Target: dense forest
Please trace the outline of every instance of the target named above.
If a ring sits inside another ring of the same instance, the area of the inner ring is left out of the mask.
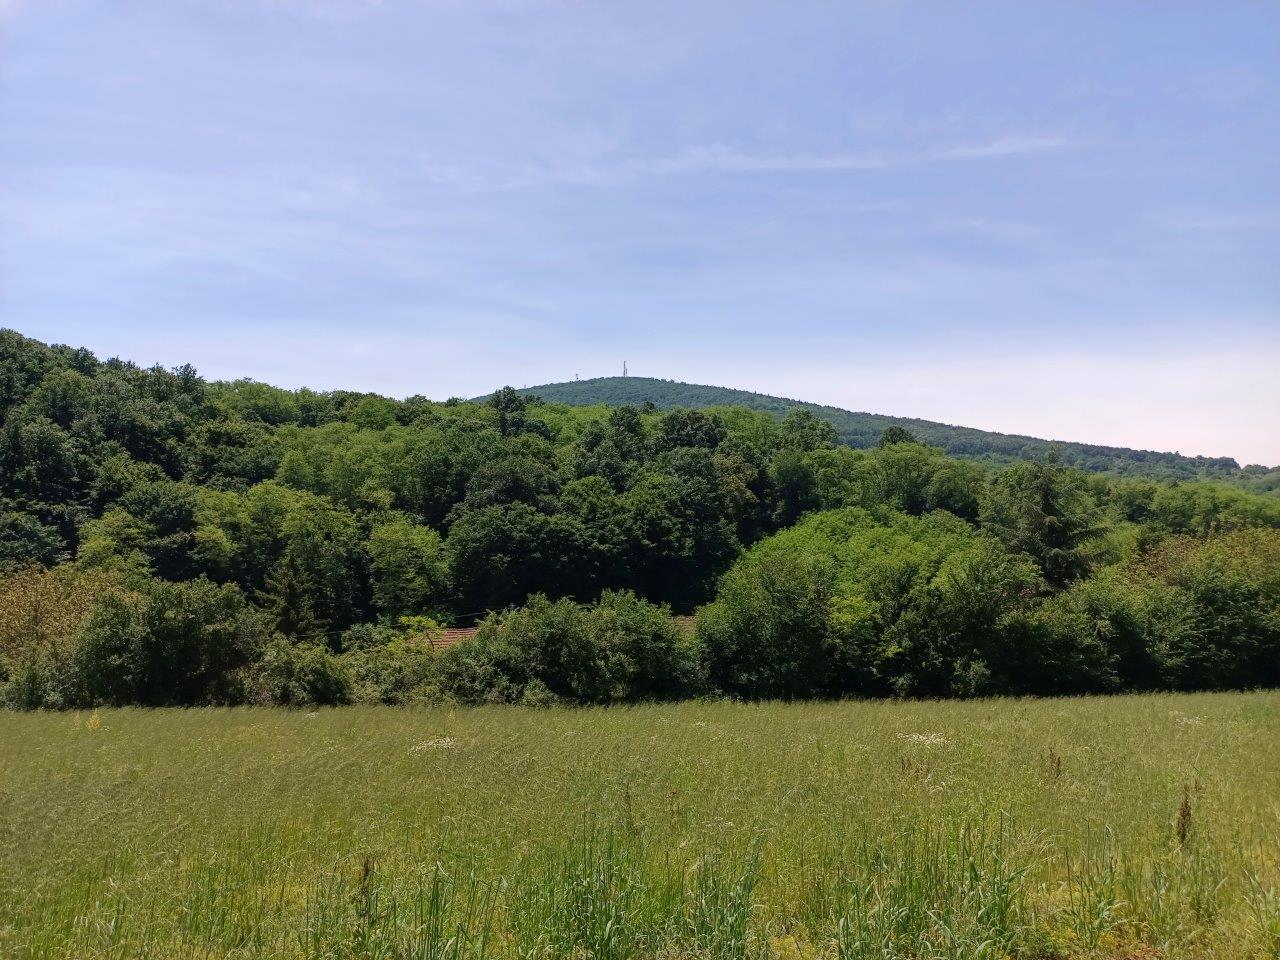
[[[566,405],[652,405],[661,411],[681,407],[700,409],[737,406],[784,416],[793,410],[806,410],[834,425],[840,443],[856,448],[873,448],[884,431],[895,427],[908,430],[921,442],[939,448],[952,455],[1000,463],[1057,456],[1063,464],[1090,471],[1165,479],[1230,479],[1247,488],[1262,491],[1280,489],[1280,466],[1240,465],[1232,458],[1215,458],[1069,442],[1052,441],[1026,436],[1010,435],[917,419],[858,412],[736,389],[632,376],[596,378],[524,388],[519,392]]]
[[[948,456],[934,434],[892,421],[860,450],[814,410],[558,404],[506,388],[476,402],[280,389],[252,381],[206,382],[191,367],[146,369],[0,330],[0,699],[22,709],[122,704],[417,702],[599,703],[709,695],[754,698],[949,696],[1268,686],[1280,683],[1280,497],[1221,480],[1136,477],[1080,470],[1051,448],[1019,449],[1036,457],[1005,464]],[[437,651],[441,626],[476,624],[475,637]],[[672,614],[695,614],[692,631]]]

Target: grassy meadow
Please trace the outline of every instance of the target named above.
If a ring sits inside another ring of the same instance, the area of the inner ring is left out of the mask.
[[[783,705],[692,704],[599,709],[437,708],[106,710],[90,713],[0,713],[0,957],[39,957],[560,958],[966,958],[1061,957],[1280,958],[1280,693],[1041,700]]]

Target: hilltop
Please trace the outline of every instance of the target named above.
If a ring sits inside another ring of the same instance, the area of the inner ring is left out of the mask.
[[[885,429],[895,426],[906,428],[922,441],[957,456],[1000,462],[1042,458],[1055,451],[1066,464],[1097,472],[1185,479],[1208,477],[1260,480],[1267,472],[1257,467],[1242,469],[1234,458],[1195,456],[1014,435],[925,420],[856,411],[738,389],[643,377],[630,376],[597,378],[527,387],[519,392],[569,406],[653,404],[657,409],[741,406],[782,416],[792,409],[805,409],[834,424],[842,442],[857,449],[873,446]]]

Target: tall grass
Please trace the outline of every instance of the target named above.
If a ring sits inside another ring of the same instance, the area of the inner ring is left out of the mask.
[[[698,704],[591,710],[349,708],[311,713],[253,709],[0,715],[0,957],[385,958],[399,960],[622,960],[690,957],[708,960],[924,960],[928,958],[1280,958],[1280,694],[1267,693],[959,703],[770,705]]]

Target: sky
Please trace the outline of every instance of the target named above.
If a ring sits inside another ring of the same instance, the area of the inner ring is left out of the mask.
[[[1280,463],[1280,4],[1268,2],[976,2],[669,0],[0,0],[0,326],[148,364],[193,363],[205,376],[441,398],[622,372],[749,389],[857,409],[1040,436]]]

